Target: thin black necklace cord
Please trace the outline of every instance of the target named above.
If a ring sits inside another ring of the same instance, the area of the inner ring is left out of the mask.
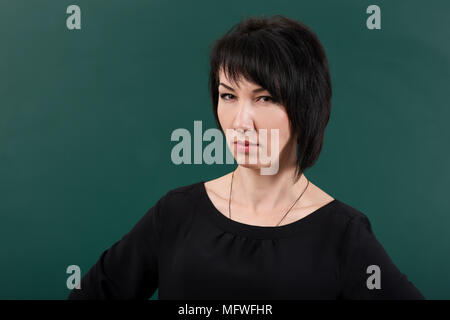
[[[287,211],[284,215],[282,219],[280,220],[276,226],[278,226],[283,220],[295,205],[299,200],[302,196],[308,187],[309,185],[309,179],[307,179],[307,184],[306,186],[299,196],[292,205]],[[232,189],[234,174],[235,170],[234,172],[233,170],[232,175],[230,187],[229,202],[228,210],[229,212],[229,217],[231,220],[231,201]]]

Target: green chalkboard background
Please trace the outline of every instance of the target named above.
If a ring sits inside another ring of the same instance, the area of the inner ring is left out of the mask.
[[[258,1],[88,0],[35,0],[0,0],[0,299],[65,299],[69,293],[66,284],[68,264],[80,265],[83,274],[96,262],[102,252],[123,236],[154,203],[170,189],[219,176],[233,169],[234,165],[174,165],[169,155],[176,142],[169,141],[172,130],[183,127],[193,132],[194,120],[202,120],[204,130],[215,126],[207,89],[209,48],[213,42],[243,17],[279,14],[303,21],[315,31],[323,43],[329,59],[333,85],[332,112],[320,160],[305,174],[317,185],[333,196],[360,210],[369,217],[376,235],[395,263],[428,299],[450,299],[450,170],[449,87],[450,69],[450,1],[323,1]],[[68,30],[66,26],[66,7],[76,3],[81,9],[81,30]],[[368,30],[366,7],[376,3],[381,9],[381,30]]]

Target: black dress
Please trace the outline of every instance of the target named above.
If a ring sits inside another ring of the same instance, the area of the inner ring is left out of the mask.
[[[203,181],[190,185],[171,190],[152,207],[123,238],[103,252],[98,260],[81,280],[81,289],[72,289],[68,299],[149,299],[158,288],[159,299],[425,299],[415,286],[396,267],[373,233],[368,218],[361,212],[336,199],[303,218],[292,223],[276,227],[254,226],[231,220],[216,209],[209,197]],[[373,287],[378,282],[379,288]]]

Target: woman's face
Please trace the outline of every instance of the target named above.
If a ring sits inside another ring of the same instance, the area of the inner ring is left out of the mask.
[[[279,162],[283,162],[287,156],[293,162],[292,151],[295,156],[296,138],[292,133],[289,120],[285,107],[272,101],[270,93],[256,84],[249,82],[242,77],[235,86],[226,78],[222,69],[219,74],[219,94],[217,111],[220,124],[225,133],[228,146],[237,162],[244,167],[254,168],[269,167],[277,157]],[[267,134],[264,138],[262,129],[266,129]],[[270,158],[271,162],[267,162],[266,158]]]

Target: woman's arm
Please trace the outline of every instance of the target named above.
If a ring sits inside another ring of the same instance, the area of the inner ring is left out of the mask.
[[[145,214],[130,231],[108,249],[103,252],[99,259],[81,279],[81,289],[73,289],[67,298],[70,300],[76,300],[97,299],[101,300],[114,299],[148,299],[153,295],[158,286],[158,251],[160,239],[161,227],[161,206],[162,198],[152,207]]]
[[[341,271],[342,289],[340,298],[345,299],[378,299],[385,300],[406,299],[410,300],[417,299],[426,299],[407,278],[408,277],[400,272],[377,239],[372,231],[371,225],[368,219],[364,214],[353,218],[349,223],[346,231],[341,262]]]

